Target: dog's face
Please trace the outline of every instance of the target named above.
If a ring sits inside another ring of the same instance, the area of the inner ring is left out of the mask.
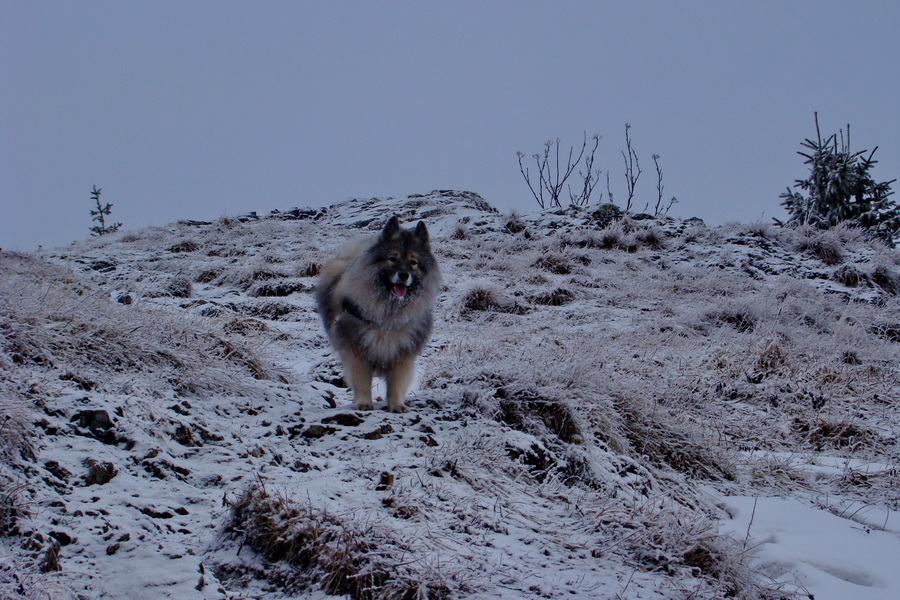
[[[389,220],[372,251],[372,264],[377,271],[377,282],[387,298],[394,302],[403,303],[415,298],[428,274],[435,266],[435,260],[430,250],[429,235],[424,222],[419,222],[414,230],[407,230],[400,227],[398,216],[394,216]]]

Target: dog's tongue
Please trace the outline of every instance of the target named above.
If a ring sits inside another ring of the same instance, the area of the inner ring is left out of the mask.
[[[400,284],[395,284],[392,291],[395,296],[399,298],[404,298],[407,293],[407,286]]]

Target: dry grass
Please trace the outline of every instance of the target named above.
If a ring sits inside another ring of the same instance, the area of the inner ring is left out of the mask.
[[[734,480],[736,476],[734,467],[722,449],[711,446],[699,436],[697,431],[685,426],[679,426],[679,418],[671,411],[660,408],[653,409],[643,401],[628,397],[619,397],[615,403],[621,419],[621,432],[630,444],[630,452],[635,458],[648,460],[657,467],[668,468],[693,478],[713,480]]]
[[[510,299],[503,296],[492,288],[479,286],[472,288],[463,296],[460,309],[462,315],[466,316],[475,313],[483,312],[492,313],[503,313],[521,315],[528,312],[528,308]]]
[[[415,549],[383,527],[347,516],[342,517],[311,505],[298,503],[280,494],[271,494],[261,485],[249,489],[232,508],[232,517],[226,532],[251,548],[272,565],[265,570],[276,579],[279,586],[289,591],[319,588],[328,594],[346,595],[355,600],[440,600],[455,597],[448,583],[416,557]]]
[[[633,556],[647,569],[671,572],[681,569],[687,569],[714,582],[717,597],[751,600],[786,598],[759,583],[758,577],[745,561],[744,551],[736,541],[719,535],[715,524],[707,517],[701,514],[686,515],[675,507],[662,502],[647,502],[634,510],[634,523],[639,524],[638,534],[625,541]]]
[[[26,436],[24,400],[18,398],[18,393],[4,381],[0,380],[0,420],[0,455],[3,459],[0,463],[0,537],[17,534],[20,520],[29,513],[22,496],[24,488],[16,472],[14,465],[32,456],[32,450]],[[0,370],[0,376],[5,375]]]
[[[140,372],[155,375],[181,389],[201,394],[240,390],[240,371],[257,379],[268,377],[268,369],[247,343],[238,338],[230,339],[215,319],[178,318],[170,313],[121,304],[73,279],[66,272],[23,254],[4,261],[0,292],[0,330],[3,334],[4,357],[14,365],[64,369],[82,379],[110,383],[117,373]]]

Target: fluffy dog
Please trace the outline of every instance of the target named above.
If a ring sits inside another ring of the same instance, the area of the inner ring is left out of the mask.
[[[336,257],[323,267],[317,291],[318,309],[330,341],[343,363],[345,380],[352,390],[356,407],[363,410],[372,410],[372,375],[382,376],[386,379],[388,411],[407,412],[404,398],[414,373],[414,361],[428,340],[432,328],[434,303],[440,288],[440,275],[437,263],[430,249],[429,233],[421,220],[413,230],[401,228],[398,216],[393,216],[378,236],[357,240],[344,246]]]

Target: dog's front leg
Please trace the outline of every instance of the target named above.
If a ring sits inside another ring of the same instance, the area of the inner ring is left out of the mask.
[[[348,353],[344,358],[345,372],[348,384],[352,390],[354,395],[354,403],[357,409],[362,410],[372,410],[373,406],[372,393],[372,384],[373,370],[370,364],[353,353]]]
[[[409,411],[404,402],[405,394],[408,389],[414,374],[414,358],[409,358],[398,363],[386,372],[388,409],[390,412],[403,413]]]

